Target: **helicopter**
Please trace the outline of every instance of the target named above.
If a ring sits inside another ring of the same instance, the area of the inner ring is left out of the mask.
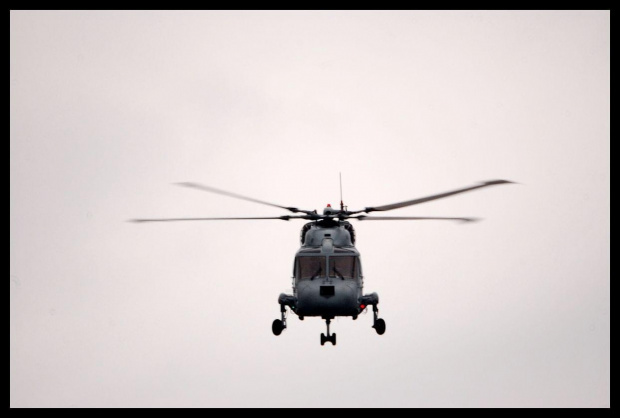
[[[367,216],[373,212],[384,212],[427,202],[495,185],[514,183],[507,180],[494,180],[481,182],[475,185],[442,193],[386,205],[367,207],[359,210],[349,211],[342,201],[342,180],[340,176],[340,209],[333,209],[329,203],[321,213],[289,206],[283,206],[235,193],[193,182],[174,183],[180,186],[218,194],[286,210],[294,214],[271,217],[225,217],[134,219],[130,222],[144,223],[149,222],[199,221],[228,220],[278,220],[289,221],[295,219],[310,221],[302,226],[300,234],[300,246],[294,257],[292,282],[293,286],[292,294],[281,293],[277,299],[280,309],[280,317],[272,322],[272,333],[278,337],[287,327],[287,308],[298,316],[299,320],[309,317],[320,317],[326,321],[327,331],[320,336],[321,346],[328,342],[336,346],[336,333],[330,333],[330,322],[337,317],[350,317],[354,320],[369,307],[373,307],[373,327],[378,335],[383,335],[386,330],[385,320],[379,317],[379,295],[375,292],[368,294],[363,293],[364,280],[359,251],[355,248],[356,238],[355,228],[348,220],[367,221],[411,220],[447,220],[465,222],[475,222],[478,218],[462,217],[377,216]]]

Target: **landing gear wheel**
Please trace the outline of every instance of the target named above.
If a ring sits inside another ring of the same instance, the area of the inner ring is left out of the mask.
[[[272,326],[272,331],[274,335],[278,336],[281,334],[285,327],[283,321],[277,319],[273,321]]]
[[[326,342],[330,342],[333,344],[331,345],[336,345],[336,334],[330,334],[329,327],[331,320],[331,318],[326,318],[327,331],[327,335],[321,333],[321,343],[322,347]]]
[[[381,335],[385,333],[386,327],[385,321],[382,319],[380,318],[376,320],[375,325],[373,325],[373,329],[374,327],[378,335]]]

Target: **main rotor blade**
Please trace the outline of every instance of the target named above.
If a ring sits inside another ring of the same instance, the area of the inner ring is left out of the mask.
[[[174,183],[177,185],[214,193],[252,202],[270,206],[279,208],[287,210],[294,213],[302,212],[303,213],[310,214],[310,211],[303,210],[293,207],[286,207],[272,203],[267,202],[235,193],[215,188],[197,183],[189,182],[183,182],[179,183]]]
[[[474,222],[480,220],[477,218],[471,218],[449,217],[395,217],[375,216],[371,216],[362,215],[355,217],[350,217],[347,219],[356,219],[360,221],[365,220],[450,220],[466,222]]]
[[[183,221],[195,221],[218,220],[283,220],[287,221],[290,219],[310,219],[307,215],[299,216],[293,216],[285,215],[278,217],[226,217],[204,218],[170,218],[148,219],[134,219],[127,221],[137,223],[150,222],[160,222]]]
[[[494,185],[514,183],[506,180],[493,180],[484,182],[483,182],[475,186],[468,187],[430,196],[397,203],[374,207],[367,207],[363,210],[353,212],[349,212],[349,214],[361,213],[362,212],[368,213],[376,211],[386,211],[423,203],[470,191]]]

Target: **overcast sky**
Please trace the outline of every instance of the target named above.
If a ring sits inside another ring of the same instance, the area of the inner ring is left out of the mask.
[[[386,12],[186,12],[10,11],[10,405],[16,407],[610,407],[610,11]],[[280,216],[284,211],[172,185],[182,181],[199,182],[283,205],[319,210],[339,201],[338,173],[343,172],[344,202],[352,209],[388,204],[501,178],[520,184],[496,186],[389,213],[404,216],[473,216],[485,219],[473,224],[433,221],[356,222],[367,293],[377,291],[388,331],[379,337],[371,327],[373,313],[332,321],[339,344],[320,346],[322,319],[289,317],[289,328],[275,338],[270,323],[279,316],[278,294],[291,289],[291,269],[303,222],[259,221],[132,224],[130,218],[218,216]]]

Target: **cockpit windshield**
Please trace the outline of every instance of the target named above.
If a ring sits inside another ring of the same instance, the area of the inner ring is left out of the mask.
[[[352,256],[339,256],[335,257],[330,257],[329,262],[329,277],[348,278],[353,278],[357,277],[356,268],[356,257]]]
[[[321,276],[325,276],[326,272],[326,256],[307,256],[305,257],[298,257],[297,260],[296,277],[299,279],[309,279]]]

